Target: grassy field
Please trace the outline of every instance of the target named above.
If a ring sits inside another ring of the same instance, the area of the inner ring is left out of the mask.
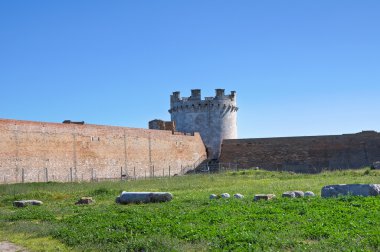
[[[316,175],[294,174],[283,172],[249,171],[232,172],[213,175],[192,175],[162,179],[131,181],[88,183],[40,183],[5,185],[0,185],[0,240],[12,241],[33,251],[214,251],[284,251],[380,251],[380,197],[344,197],[329,199],[323,199],[319,197],[322,186],[330,184],[347,183],[380,183],[380,171],[363,169],[348,171],[326,172]],[[129,191],[167,191],[173,194],[174,198],[171,202],[151,204],[118,205],[114,203],[115,198],[122,190]],[[281,197],[281,193],[288,190],[314,191],[318,197],[290,199]],[[21,199],[38,199],[45,203],[41,206],[31,206],[24,208],[13,208],[12,201]],[[239,193],[246,195],[244,199],[228,199],[208,200],[210,193],[220,194],[225,192],[232,194]],[[253,202],[253,196],[258,193],[273,193],[277,195],[277,200]],[[80,196],[92,196],[97,202],[92,205],[74,205]]]

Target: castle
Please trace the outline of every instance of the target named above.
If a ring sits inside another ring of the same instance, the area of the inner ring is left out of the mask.
[[[237,120],[236,91],[226,95],[223,89],[217,89],[214,97],[201,98],[201,89],[192,89],[190,97],[181,97],[179,92],[173,92],[170,98],[170,107],[171,121],[154,120],[149,123],[149,129],[139,129],[123,127],[94,125],[66,120],[62,123],[53,123],[0,119],[0,183],[63,181],[89,181],[107,179],[132,179],[181,175],[206,163],[231,163],[240,168],[260,167],[269,170],[283,170],[301,172],[319,172],[324,169],[338,169],[359,168],[380,160],[380,133],[373,131],[364,131],[360,133],[331,136],[318,136],[271,138],[237,139]]]
[[[236,112],[238,111],[238,107],[236,107],[236,92],[232,90],[230,95],[225,95],[225,89],[215,89],[216,93],[214,97],[206,97],[202,101],[200,89],[192,89],[190,97],[180,97],[180,92],[173,92],[170,98],[170,107],[169,112],[171,115],[171,120],[175,123],[177,131],[189,133],[199,132],[206,147],[209,159],[218,159],[221,151],[221,146],[223,139],[237,139],[237,127]]]
[[[206,147],[208,161],[216,160],[220,163],[232,163],[241,168],[259,167],[269,170],[283,170],[312,173],[319,172],[325,169],[345,169],[369,166],[374,162],[380,160],[380,134],[374,131],[365,131],[354,134],[333,135],[327,136],[287,137],[246,139],[237,139],[237,120],[236,91],[231,91],[230,95],[225,95],[225,89],[216,89],[215,97],[206,97],[202,100],[200,89],[192,89],[190,97],[181,97],[179,92],[174,92],[170,97],[170,106],[171,122],[156,120],[166,125],[167,130],[175,129],[179,131],[188,133],[199,132]],[[161,126],[152,128],[165,129]]]

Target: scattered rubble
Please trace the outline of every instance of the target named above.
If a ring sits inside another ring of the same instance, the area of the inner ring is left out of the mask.
[[[92,199],[92,197],[82,197],[74,204],[78,205],[83,204],[90,204],[95,203],[95,200]]]
[[[304,192],[302,191],[293,191],[295,195],[296,198],[304,197]]]
[[[376,161],[375,163],[374,161],[371,167],[371,169],[380,169],[380,161]]]
[[[234,193],[234,198],[241,199],[245,197],[241,194],[237,193],[235,195]]]
[[[174,196],[170,193],[166,192],[127,192],[123,191],[116,199],[116,203],[122,204],[139,203],[151,203],[164,202],[171,201],[173,197]]]
[[[304,192],[302,191],[298,191],[299,190],[295,191],[288,191],[283,193],[282,196],[282,197],[295,198],[295,197],[297,198],[304,197]]]
[[[306,191],[304,194],[305,197],[315,197],[315,194],[311,191]]]
[[[375,196],[380,195],[380,184],[340,184],[338,185],[328,185],[323,187],[321,191],[321,196],[326,198],[327,197],[334,197],[347,195],[356,196]]]
[[[24,248],[11,242],[7,241],[1,241],[0,244],[0,251],[5,252],[25,252],[27,251],[26,248]]]
[[[288,192],[284,192],[282,195],[282,197],[287,198],[295,198],[296,197],[294,192],[292,191],[286,191]]]
[[[43,202],[38,200],[21,200],[19,201],[14,201],[13,204],[15,207],[25,207],[29,205],[37,205],[39,206],[43,204]]]
[[[230,198],[230,194],[226,193],[223,193],[219,196],[222,198]]]
[[[215,194],[211,194],[209,198],[210,199],[216,199],[219,197]]]
[[[273,194],[256,194],[254,197],[254,201],[263,200],[271,200],[275,198],[276,196]]]

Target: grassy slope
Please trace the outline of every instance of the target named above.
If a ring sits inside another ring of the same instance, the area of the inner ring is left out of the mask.
[[[355,171],[329,172],[316,175],[310,175],[257,171],[238,172],[215,175],[195,175],[162,179],[120,182],[82,183],[44,183],[5,185],[0,186],[0,239],[8,239],[36,251],[40,251],[95,250],[195,251],[210,250],[309,250],[369,250],[380,251],[380,197],[344,197],[336,199],[307,198],[299,199],[278,199],[271,202],[252,202],[253,195],[259,193],[273,193],[279,196],[286,190],[312,190],[319,196],[321,187],[328,184],[347,183],[380,183],[380,171],[358,170]],[[168,191],[173,193],[174,200],[168,203],[131,205],[116,205],[113,200],[122,190],[131,191]],[[41,207],[13,208],[11,203],[16,199],[33,199],[43,200],[45,204]],[[244,193],[245,199],[211,200],[207,199],[210,193]],[[73,204],[81,196],[94,196],[96,204],[89,206],[77,206]]]

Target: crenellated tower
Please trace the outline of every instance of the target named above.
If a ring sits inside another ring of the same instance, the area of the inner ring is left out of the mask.
[[[209,159],[218,159],[221,151],[221,146],[223,139],[237,139],[237,119],[236,92],[232,90],[229,95],[225,95],[225,89],[215,89],[216,93],[214,97],[206,97],[202,100],[200,89],[192,89],[190,97],[181,97],[179,92],[174,92],[170,97],[170,108],[171,120],[175,122],[176,128],[179,131],[188,133],[199,132],[207,148],[208,156]]]

